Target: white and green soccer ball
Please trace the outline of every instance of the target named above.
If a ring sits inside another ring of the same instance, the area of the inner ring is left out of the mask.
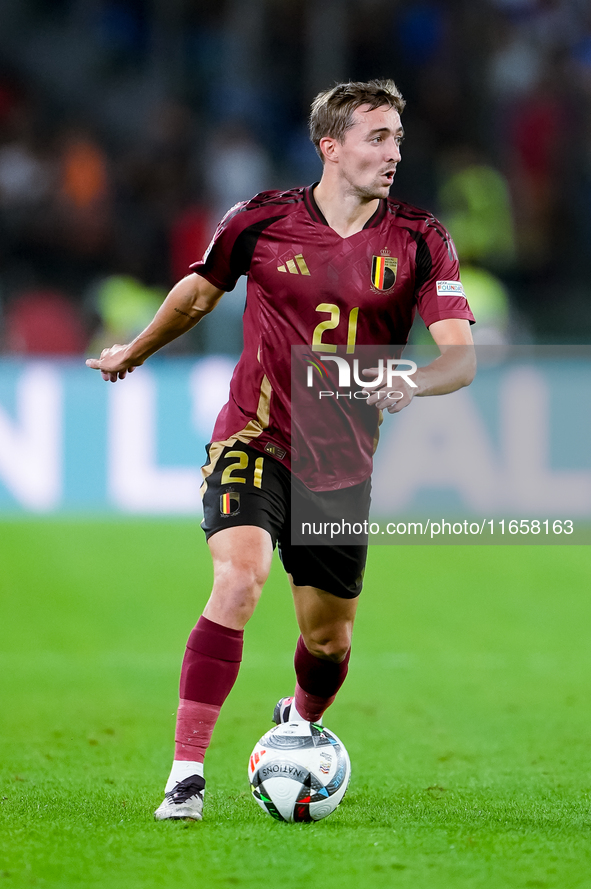
[[[299,721],[286,723],[275,727],[264,735],[255,746],[250,758],[248,772],[253,797],[263,810],[277,820],[291,822],[305,822],[321,820],[329,815],[337,808],[344,796],[350,779],[351,767],[347,751],[336,735],[321,725]]]

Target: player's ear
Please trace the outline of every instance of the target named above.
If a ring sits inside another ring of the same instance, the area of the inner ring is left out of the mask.
[[[325,161],[328,162],[335,162],[338,158],[338,144],[336,139],[326,136],[328,137],[322,137],[319,142],[319,146]]]

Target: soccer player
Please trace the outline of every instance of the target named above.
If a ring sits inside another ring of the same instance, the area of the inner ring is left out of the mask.
[[[470,329],[473,318],[460,285],[457,255],[449,234],[431,214],[388,197],[401,155],[403,98],[392,80],[340,84],[317,96],[311,108],[310,135],[324,166],[320,182],[308,187],[262,193],[232,208],[223,218],[203,259],[173,288],[147,328],[129,345],[115,345],[87,363],[109,381],[121,380],[157,350],[197,324],[235,284],[241,274],[249,277],[244,319],[244,348],[231,382],[229,399],[217,418],[203,473],[203,525],[213,560],[213,591],[188,641],[181,670],[174,762],[156,819],[201,819],[204,790],[203,762],[219,712],[236,679],[242,655],[244,626],[252,615],[268,575],[276,542],[291,586],[300,633],[295,652],[296,693],[277,704],[273,720],[319,721],[347,675],[352,631],[366,558],[366,545],[292,545],[290,533],[292,482],[297,496],[319,500],[318,509],[368,509],[373,435],[360,435],[354,472],[343,475],[336,457],[332,468],[314,466],[315,455],[326,464],[326,448],[308,441],[310,459],[301,478],[292,479],[290,425],[290,346],[301,345],[320,355],[364,345],[405,344],[417,309],[442,353],[435,361],[398,383],[395,398],[383,390],[372,392],[363,406],[375,432],[381,408],[396,414],[415,397],[446,394],[470,383],[475,370]],[[451,346],[465,346],[460,356]]]

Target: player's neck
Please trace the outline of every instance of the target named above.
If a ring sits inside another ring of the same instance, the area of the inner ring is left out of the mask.
[[[328,224],[332,228],[344,239],[362,230],[367,222],[377,210],[379,203],[379,199],[363,200],[358,196],[334,187],[323,178],[314,190],[313,194],[317,204]]]

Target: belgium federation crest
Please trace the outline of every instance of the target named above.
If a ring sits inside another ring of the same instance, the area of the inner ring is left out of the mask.
[[[220,495],[220,513],[222,517],[228,517],[236,515],[240,512],[240,493],[231,491]]]
[[[371,283],[378,291],[386,291],[391,289],[394,285],[396,281],[398,259],[384,254],[378,256],[374,255],[372,258]]]

